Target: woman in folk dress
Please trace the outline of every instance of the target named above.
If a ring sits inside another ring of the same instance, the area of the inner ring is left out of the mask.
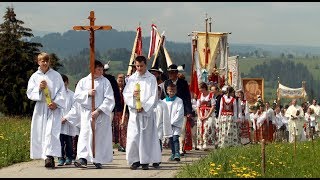
[[[216,141],[215,126],[216,123],[214,109],[215,111],[215,105],[216,103],[212,92],[209,92],[208,87],[206,83],[202,82],[203,83],[200,83],[199,89],[201,93],[197,101],[197,108],[198,120],[197,135],[198,147],[199,149],[208,150],[208,148],[214,148],[215,142]]]
[[[219,129],[218,134],[218,147],[222,148],[232,146],[236,146],[240,144],[239,139],[239,135],[237,126],[236,122],[237,116],[237,106],[236,99],[230,95],[235,90],[230,86],[224,86],[222,90],[227,92],[228,93],[224,94],[220,101],[220,107],[218,119],[218,124]]]

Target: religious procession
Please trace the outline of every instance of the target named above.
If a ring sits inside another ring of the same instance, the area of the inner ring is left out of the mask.
[[[305,88],[294,89],[283,86],[279,82],[278,95],[278,100],[271,102],[263,101],[263,86],[258,79],[249,79],[245,81],[241,80],[238,64],[238,56],[229,57],[228,50],[228,38],[229,32],[211,32],[211,22],[206,18],[206,31],[194,31],[190,33],[192,49],[192,62],[190,83],[185,76],[185,66],[173,63],[165,46],[165,36],[159,33],[156,25],[152,23],[150,45],[148,55],[144,56],[142,52],[142,45],[141,28],[137,27],[137,32],[128,66],[127,74],[119,73],[116,77],[107,73],[110,68],[109,62],[105,64],[94,58],[94,30],[110,30],[112,26],[100,26],[94,25],[94,11],[90,12],[90,26],[74,26],[74,30],[90,30],[90,74],[80,79],[77,83],[74,92],[69,89],[69,80],[67,76],[59,73],[50,67],[51,63],[48,53],[43,52],[38,55],[38,71],[31,76],[28,83],[27,94],[29,99],[36,102],[32,118],[30,155],[31,159],[43,159],[45,168],[53,168],[57,166],[73,165],[81,169],[87,167],[89,163],[94,165],[97,169],[101,169],[103,164],[112,163],[114,151],[113,147],[116,143],[119,151],[126,153],[128,169],[135,170],[141,167],[144,171],[150,168],[160,169],[163,149],[171,149],[171,155],[168,161],[180,161],[182,156],[188,156],[188,151],[210,151],[216,149],[253,144],[259,144],[263,140],[268,143],[283,142],[307,141],[318,137],[319,131],[320,109],[316,98],[311,104],[305,103],[298,105],[296,99],[306,97]],[[280,97],[291,98],[292,102],[287,105],[281,104]],[[151,68],[147,69],[151,61]],[[54,158],[58,158],[57,165]]]

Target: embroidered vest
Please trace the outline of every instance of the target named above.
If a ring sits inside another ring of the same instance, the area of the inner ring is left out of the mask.
[[[233,103],[235,99],[235,98],[232,97],[231,101],[228,103],[226,101],[224,95],[222,98],[222,106],[221,115],[231,115],[233,116],[234,114]]]
[[[199,94],[198,100],[199,98],[200,101],[200,108],[205,108],[203,107],[207,108],[211,108],[211,99],[213,98],[213,94],[211,91],[209,94],[209,100],[207,101],[203,100],[202,102],[201,99],[201,95],[203,94]]]

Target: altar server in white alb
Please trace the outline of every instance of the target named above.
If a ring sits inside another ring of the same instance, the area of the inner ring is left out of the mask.
[[[169,116],[168,108],[166,103],[163,101],[162,101],[160,97],[162,92],[162,89],[160,85],[158,85],[158,100],[155,107],[155,116],[157,124],[159,140],[160,144],[161,151],[162,149],[162,141],[164,138],[168,138],[173,135],[172,134],[171,122]]]
[[[75,103],[73,103],[71,108],[67,113],[62,119],[62,123],[66,123],[66,121],[70,124],[72,125],[74,131],[74,135],[72,138],[72,153],[73,153],[72,157],[72,161],[76,161],[75,160],[77,156],[77,145],[78,139],[80,132],[80,128],[81,110],[81,105],[79,102],[73,101]],[[76,88],[78,81],[75,86]]]
[[[166,96],[162,101],[166,103],[168,108],[170,123],[171,121],[172,133],[172,137],[169,138],[169,141],[171,149],[171,155],[169,159],[169,161],[180,161],[180,156],[181,156],[180,152],[179,137],[181,134],[183,124],[184,112],[183,102],[182,99],[177,96],[176,97],[177,90],[177,86],[173,83],[169,83],[166,90],[167,95]]]
[[[45,167],[49,167],[51,168],[55,167],[54,157],[60,157],[61,155],[60,135],[61,125],[61,119],[63,111],[65,104],[65,99],[66,95],[64,83],[62,78],[60,74],[56,71],[50,68],[50,58],[49,54],[43,52],[38,55],[38,70],[32,74],[28,82],[27,91],[27,97],[31,100],[36,101],[32,118],[31,127],[30,150],[30,159],[45,159]]]
[[[288,119],[289,140],[290,143],[293,143],[296,135],[296,140],[298,141],[302,141],[306,140],[306,136],[305,135],[303,126],[304,124],[304,112],[301,106],[297,105],[297,100],[295,99],[293,99],[291,103],[291,104],[287,110],[285,115]]]
[[[91,162],[95,165],[97,169],[101,169],[103,164],[112,162],[113,158],[112,137],[111,119],[110,117],[114,107],[115,103],[112,87],[108,79],[103,76],[103,71],[104,65],[99,61],[95,59],[94,66],[94,89],[92,89],[92,77],[91,73],[87,76],[81,79],[78,83],[76,87],[74,97],[75,101],[81,104],[81,119],[80,126],[81,128],[78,141],[77,151],[77,155],[79,159],[74,163],[76,167],[85,168],[87,167],[87,161]],[[95,121],[95,157],[93,157],[92,144],[93,144],[92,137],[93,133],[91,123],[93,118]],[[92,112],[92,100],[93,96],[95,101],[95,108]]]
[[[155,105],[158,100],[158,94],[157,81],[154,75],[151,74],[147,69],[147,59],[143,56],[137,56],[135,59],[136,72],[129,77],[126,85],[123,91],[124,102],[128,105],[129,109],[129,118],[127,130],[126,159],[129,165],[130,165],[130,169],[135,170],[141,165],[143,170],[149,169],[149,164],[153,163],[157,169],[159,164],[156,163],[161,162],[161,150],[159,144],[159,139],[157,130],[157,126],[154,114],[154,109]]]

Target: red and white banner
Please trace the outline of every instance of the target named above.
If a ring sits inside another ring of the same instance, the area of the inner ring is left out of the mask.
[[[156,25],[152,24],[151,27],[152,29],[151,30],[150,43],[148,55],[148,59],[152,58],[151,57],[155,52],[158,48],[158,45],[160,41],[160,37],[159,37]]]
[[[142,32],[141,27],[138,27],[137,30],[138,36],[137,34],[137,39],[135,52],[137,56],[143,55],[142,54]]]

